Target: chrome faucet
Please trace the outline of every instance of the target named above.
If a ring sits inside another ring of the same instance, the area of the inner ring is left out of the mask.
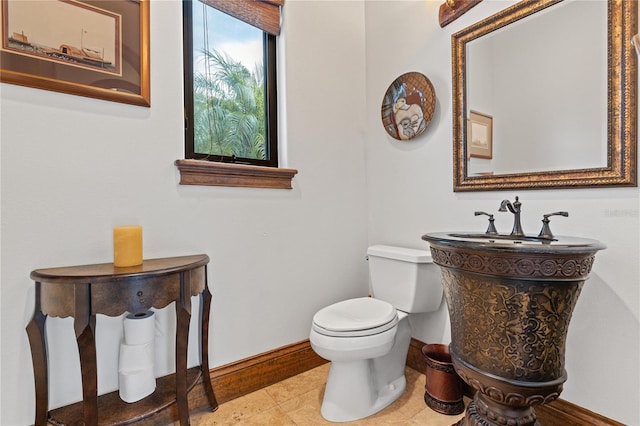
[[[503,200],[498,211],[503,212],[509,211],[514,214],[514,225],[512,230],[511,235],[516,236],[526,236],[522,228],[520,216],[521,212],[521,204],[517,195],[513,204],[508,200]]]

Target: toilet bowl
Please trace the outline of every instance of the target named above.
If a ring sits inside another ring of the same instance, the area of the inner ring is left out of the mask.
[[[310,337],[311,346],[318,355],[331,361],[321,412],[322,416],[327,420],[335,422],[351,421],[367,417],[381,410],[397,399],[405,389],[404,365],[411,335],[406,312],[398,312],[390,303],[366,297],[344,301],[327,307],[315,314]],[[344,331],[327,330],[325,321],[332,316],[340,318]],[[341,315],[348,309],[352,315],[348,318]],[[390,310],[394,313],[390,321],[387,315]]]
[[[402,395],[406,386],[404,371],[411,335],[407,312],[427,312],[437,309],[442,299],[442,288],[440,284],[438,271],[432,263],[430,254],[424,251],[385,246],[371,246],[368,251],[373,297],[363,297],[342,301],[323,308],[314,315],[310,336],[311,346],[317,354],[331,362],[320,413],[326,420],[334,422],[347,422],[367,417],[385,408]],[[383,294],[384,298],[376,298],[377,293]]]

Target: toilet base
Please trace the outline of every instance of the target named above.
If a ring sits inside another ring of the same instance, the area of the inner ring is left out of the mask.
[[[333,422],[347,422],[365,418],[382,410],[399,398],[406,388],[406,379],[404,375],[400,377],[376,391],[371,373],[371,359],[351,362],[332,362],[321,408],[321,415],[325,420]],[[354,395],[353,389],[362,390]]]
[[[372,415],[387,407],[402,395],[406,387],[406,380],[404,372],[407,354],[411,337],[411,331],[406,313],[398,312],[399,320],[392,348],[384,355],[369,359],[347,360],[332,360],[325,390],[321,411],[322,417],[330,422],[346,422],[361,419]]]

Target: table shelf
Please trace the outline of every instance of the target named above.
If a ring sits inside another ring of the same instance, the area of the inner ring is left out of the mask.
[[[120,399],[118,390],[111,392],[98,397],[98,426],[118,426],[130,424],[144,419],[176,403],[176,378],[174,373],[156,379],[156,389],[152,394],[134,403],[127,403]],[[83,401],[49,411],[49,423],[59,426],[80,424],[83,416]],[[202,375],[200,366],[187,369],[188,392],[194,387]]]

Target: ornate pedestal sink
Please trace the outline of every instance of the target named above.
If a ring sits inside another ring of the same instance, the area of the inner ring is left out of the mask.
[[[552,237],[546,238],[523,236],[454,233],[430,233],[421,237],[430,243],[433,261],[441,267],[445,295],[450,315],[452,340],[450,350],[454,367],[460,376],[477,392],[464,417],[457,425],[463,426],[482,425],[519,426],[538,425],[533,406],[550,402],[558,397],[567,378],[565,367],[565,342],[570,319],[584,281],[588,277],[597,251],[606,247],[596,240],[565,237]]]

